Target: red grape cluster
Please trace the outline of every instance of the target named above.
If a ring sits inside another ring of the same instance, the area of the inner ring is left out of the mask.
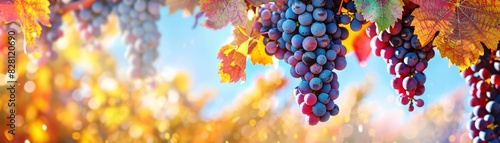
[[[392,26],[379,32],[375,24],[370,26],[366,31],[368,36],[372,38],[370,44],[373,53],[377,56],[382,57],[387,64],[387,69],[390,74],[395,76],[391,81],[391,85],[399,95],[400,102],[404,105],[409,105],[408,110],[410,112],[414,110],[414,103],[417,107],[421,107],[424,105],[424,101],[415,97],[424,94],[425,88],[424,84],[426,81],[426,76],[424,72],[428,65],[428,61],[435,56],[434,48],[431,44],[432,42],[425,46],[421,45],[417,35],[413,34],[415,29],[411,24],[413,16],[409,15],[403,16],[403,20],[399,20]]]
[[[495,142],[499,142],[500,129],[498,126],[500,115],[500,65],[500,44],[499,42],[498,48],[494,50],[487,49],[484,45],[484,55],[480,57],[479,62],[462,71],[462,77],[465,78],[467,84],[471,87],[470,91],[471,97],[470,104],[473,108],[473,111],[471,115],[471,120],[467,126],[470,132],[469,136],[473,141],[478,143]]]

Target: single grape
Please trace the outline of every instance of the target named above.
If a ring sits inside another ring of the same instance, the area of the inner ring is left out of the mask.
[[[350,28],[354,31],[358,31],[361,30],[362,26],[362,23],[356,19],[353,19],[350,24]]]
[[[318,77],[324,82],[322,83],[329,83],[332,79],[333,78],[332,71],[330,70],[323,69],[323,70],[319,75]]]
[[[304,41],[308,38],[307,37],[305,38],[299,34],[296,34],[292,37],[291,42],[292,46],[294,46],[298,48],[302,48],[303,46]]]
[[[345,24],[346,24],[346,25],[350,23],[350,17],[347,15],[341,15],[340,18],[340,23]]]
[[[297,20],[298,16],[298,15],[294,13],[292,9],[291,10],[290,8],[285,11],[285,16],[287,19],[296,20]]]
[[[300,25],[298,29],[299,34],[301,34],[303,36],[308,36],[312,35],[311,31],[310,26],[308,26]]]
[[[306,11],[309,12],[313,12],[314,10],[314,6],[311,4],[307,4],[306,7]]]
[[[307,114],[312,113],[312,106],[307,104],[305,103],[307,102],[303,102],[299,104],[299,106],[301,110],[301,111],[303,114]]]
[[[309,83],[310,86],[312,90],[320,90],[322,88],[323,84],[322,80],[320,78],[316,77],[312,79],[311,80]]]
[[[417,35],[413,35],[410,42],[411,46],[415,49],[417,49],[417,50],[422,48],[422,44],[421,46],[419,39],[418,41],[418,36]]]
[[[320,65],[324,65],[327,61],[327,57],[324,55],[318,55],[316,58],[316,62]]]
[[[305,13],[306,8],[306,4],[304,2],[300,1],[295,1],[292,5],[291,7],[293,12],[296,14],[298,14],[298,15],[303,13],[304,11]]]
[[[329,95],[326,93],[320,93],[318,96],[318,101],[326,105],[330,100]]]
[[[311,106],[315,104],[317,102],[317,98],[315,94],[313,93],[307,93],[306,95],[305,93],[304,100],[307,105],[311,105]]]
[[[326,112],[326,108],[325,104],[324,104],[320,102],[317,102],[313,105],[312,109],[312,113],[317,116],[321,116],[325,114]]]
[[[302,61],[306,64],[304,65],[311,65],[315,63],[316,63],[316,55],[312,52],[305,52],[302,57]]]
[[[298,20],[299,24],[306,26],[308,26],[312,24],[313,20],[313,16],[312,14],[308,12],[305,12],[303,13],[298,16]]]
[[[418,84],[421,85],[423,85],[425,83],[426,79],[426,77],[424,73],[422,72],[418,72],[414,74],[414,78],[416,79]]]
[[[275,42],[270,42],[266,44],[265,48],[266,52],[271,53],[269,54],[274,54],[277,50],[278,48]]]
[[[315,114],[306,114],[306,118],[305,119],[308,124],[313,126],[314,125],[318,124],[319,120],[319,117],[314,115]]]
[[[323,70],[322,66],[317,63],[314,64],[310,66],[310,71],[314,74],[318,74]]]
[[[295,67],[296,73],[300,75],[305,75],[309,70],[308,66],[303,62],[298,62]]]
[[[341,56],[339,57],[338,57],[334,60],[335,64],[335,69],[340,70],[341,70],[345,69],[347,65],[347,61],[346,61],[345,57]]]
[[[405,64],[412,67],[416,65],[418,61],[418,57],[415,53],[411,52],[410,52],[406,54],[403,61],[404,61]]]
[[[334,116],[338,115],[338,114],[340,110],[337,104],[335,104],[334,109],[331,110],[330,113],[331,116]]]
[[[320,22],[314,22],[311,26],[311,31],[312,35],[317,36],[321,36],[325,34],[326,32],[326,25],[324,23]]]
[[[325,114],[321,116],[319,120],[322,122],[327,122],[329,119],[331,115],[330,116],[330,112],[325,112]]]
[[[338,28],[336,24],[337,23],[328,23],[326,26],[326,32],[329,34],[335,34],[337,32]]]
[[[313,17],[315,21],[321,21],[319,22],[325,21],[327,17],[327,13],[325,9],[321,8],[318,8],[314,9],[313,13]]]
[[[299,44],[301,45],[299,46],[304,48],[304,50],[309,51],[314,51],[316,48],[318,44],[315,38],[310,36],[307,37],[302,40],[304,41],[300,41],[303,43]],[[292,40],[293,42],[293,39]]]
[[[291,32],[295,31],[296,27],[296,25],[294,21],[289,19],[290,20],[285,20],[283,24],[283,27],[282,27],[284,31],[288,33],[293,33]]]
[[[310,71],[308,72],[303,76],[305,80],[307,80],[309,82],[316,76],[311,72]]]
[[[408,91],[411,91],[416,89],[417,85],[417,80],[416,82],[415,78],[411,77],[405,77],[403,80],[402,84],[404,89]]]
[[[280,31],[276,28],[271,28],[268,33],[269,39],[272,40],[278,40],[281,36],[282,35]]]
[[[269,20],[270,19],[272,14],[270,13],[272,12],[267,9],[264,9],[264,10],[260,12],[260,15],[262,19]]]

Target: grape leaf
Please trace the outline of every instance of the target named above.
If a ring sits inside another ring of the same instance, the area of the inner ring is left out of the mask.
[[[412,13],[415,17],[411,25],[415,26],[415,34],[419,36],[421,44],[425,45],[432,41],[436,32],[441,31],[435,39],[433,43],[438,49],[443,57],[447,57],[452,63],[463,69],[478,61],[479,56],[483,54],[482,41],[489,49],[496,48],[497,43],[500,39],[500,34],[497,33],[500,31],[500,1],[470,0],[464,0],[460,2],[455,2],[452,0],[411,0],[421,6]]]
[[[198,6],[199,2],[199,0],[166,0],[166,4],[169,8],[169,14],[173,14],[175,12],[179,10],[184,10],[184,12],[185,14],[189,15],[193,14],[196,6]]]
[[[205,12],[205,15],[209,18],[202,23],[203,26],[217,30],[225,26],[230,22],[235,26],[244,25],[247,18],[247,10],[248,8],[244,0],[200,0],[200,10]]]
[[[252,44],[248,44],[252,47],[250,52],[249,50],[250,59],[253,65],[254,64],[259,64],[266,65],[271,64],[273,63],[272,58],[272,56],[267,55],[265,51],[265,46],[263,42],[262,42],[264,38],[265,37],[261,36],[260,35],[258,39],[251,39],[251,41],[249,40],[250,43],[254,43]]]
[[[359,62],[362,67],[365,67],[367,63],[367,61],[371,54],[371,49],[369,45],[371,38],[368,37],[365,31],[367,27],[375,23],[372,23],[368,24],[364,24],[362,28],[357,32],[350,32],[350,35],[355,35],[353,36],[349,36],[350,38],[348,39],[352,39],[353,42],[349,45],[346,44],[346,47],[348,47],[352,46],[352,49],[354,49],[354,52]]]
[[[346,39],[342,41],[342,43],[346,48],[348,54],[354,52],[359,62],[362,67],[366,66],[366,63],[371,53],[371,49],[368,45],[369,45],[370,39],[366,34],[366,28],[370,25],[375,23],[371,23],[367,24],[363,24],[362,28],[358,31],[357,32],[352,30],[351,31],[350,24],[340,26],[345,27],[348,31],[350,36]]]
[[[48,0],[16,0],[12,1],[6,1],[0,2],[0,20],[6,22],[11,22],[19,20],[22,27],[24,36],[26,40],[27,45],[33,45],[36,37],[37,39],[40,36],[42,28],[38,22],[42,24],[47,26],[51,26],[49,19],[50,19],[48,14],[50,13],[49,6],[50,4]]]
[[[247,53],[245,52],[241,52],[241,48],[239,50],[237,46],[230,44],[228,44],[221,47],[217,58],[222,60],[218,65],[220,69],[219,68],[218,74],[219,74],[221,78],[221,82],[236,82],[240,80],[246,81],[246,57]]]
[[[377,27],[378,31],[379,32],[385,29],[394,24],[397,20],[397,19],[402,17],[403,8],[404,4],[401,0],[356,0],[355,3],[357,11],[363,15],[365,19],[376,23],[378,28]]]
[[[272,56],[267,55],[265,51],[265,47],[263,42],[264,38],[259,31],[254,29],[253,26],[258,17],[254,14],[253,20],[246,20],[244,26],[235,26],[235,29],[233,31],[234,40],[229,44],[225,45],[221,47],[219,52],[218,59],[223,59],[219,64],[220,69],[219,74],[221,77],[221,82],[236,82],[240,79],[244,81],[245,79],[246,58],[249,54],[250,59],[253,64],[260,64],[265,65],[273,63]],[[250,10],[249,9],[249,13],[254,11]]]

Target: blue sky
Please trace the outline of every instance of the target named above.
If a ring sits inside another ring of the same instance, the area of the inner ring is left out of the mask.
[[[160,70],[168,67],[189,72],[191,79],[192,91],[197,93],[206,88],[215,88],[219,96],[209,103],[204,110],[202,116],[208,118],[215,114],[219,114],[224,105],[228,105],[234,100],[238,93],[251,85],[255,76],[273,67],[271,66],[252,65],[251,63],[247,65],[247,80],[244,84],[236,83],[231,84],[219,82],[218,68],[217,65],[219,61],[216,57],[218,52],[218,48],[226,42],[231,35],[231,26],[229,25],[219,30],[214,30],[203,27],[199,24],[194,30],[192,27],[195,21],[194,16],[184,17],[180,10],[172,15],[168,15],[168,9],[164,8],[161,11],[161,20],[157,23],[162,35],[159,48],[160,56],[155,63],[156,68]],[[361,67],[353,53],[347,57],[348,64],[347,68],[342,71],[338,72],[341,92],[349,85],[363,82],[366,76],[370,76],[374,77],[374,86],[371,92],[365,100],[365,102],[376,102],[385,100],[389,96],[396,96],[389,83],[393,76],[386,72],[386,65],[380,57],[370,56],[366,67]],[[442,95],[450,92],[458,88],[468,88],[459,74],[457,66],[450,66],[447,59],[441,57],[437,51],[436,57],[430,61],[425,73],[427,75],[426,90],[423,96],[426,105],[432,104],[442,97]],[[121,61],[118,66],[122,67],[129,66],[124,57],[125,46],[120,40],[112,46],[111,50],[118,60]],[[287,98],[293,98],[290,94],[294,86],[298,85],[300,79],[293,79],[287,72],[286,76],[292,79],[287,88],[276,95],[281,103]],[[393,104],[387,104],[384,108],[407,108],[395,103]],[[288,71],[289,67],[285,62],[281,61],[279,65],[281,69]],[[405,116],[412,114],[405,112]],[[415,111],[423,109],[416,108]],[[379,112],[383,112],[382,108]]]

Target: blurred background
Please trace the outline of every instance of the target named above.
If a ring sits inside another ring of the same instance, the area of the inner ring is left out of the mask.
[[[153,63],[158,72],[154,77],[147,80],[135,80],[127,78],[126,70],[130,65],[124,57],[126,46],[117,27],[116,18],[111,18],[105,28],[106,38],[101,41],[102,48],[89,48],[81,44],[85,42],[76,29],[73,15],[67,14],[62,17],[64,34],[53,46],[58,58],[46,58],[34,59],[19,46],[17,61],[18,82],[16,96],[16,135],[9,134],[7,123],[9,92],[6,88],[11,84],[6,82],[7,66],[0,67],[0,115],[1,127],[0,142],[90,142],[94,143],[105,142],[193,142],[350,142],[470,142],[466,125],[471,108],[468,103],[468,89],[456,66],[452,66],[438,54],[430,62],[425,72],[427,76],[424,107],[408,112],[406,106],[400,105],[398,97],[390,85],[391,75],[387,73],[384,61],[380,57],[370,56],[365,67],[360,65],[354,54],[347,56],[348,66],[345,70],[338,72],[341,95],[336,101],[340,108],[340,113],[326,122],[313,126],[307,125],[292,94],[293,88],[298,85],[300,79],[295,79],[287,73],[289,68],[283,61],[267,66],[247,64],[247,81],[232,83],[221,83],[217,66],[220,60],[216,58],[220,46],[231,41],[233,27],[229,25],[219,30],[212,30],[199,25],[194,28],[195,17],[179,11],[169,14],[169,8],[161,7],[160,19],[157,23],[161,36],[158,52],[160,57]],[[7,49],[1,49],[0,59],[6,59]]]

